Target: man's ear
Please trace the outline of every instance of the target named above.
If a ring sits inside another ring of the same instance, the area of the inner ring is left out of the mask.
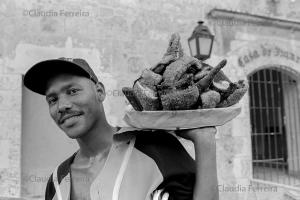
[[[97,82],[96,85],[97,99],[101,102],[103,102],[106,96],[106,94],[104,86],[101,82]]]

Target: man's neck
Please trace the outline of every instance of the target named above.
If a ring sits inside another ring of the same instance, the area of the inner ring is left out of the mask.
[[[116,131],[115,127],[111,127],[107,122],[105,125],[100,126],[100,128],[95,129],[84,136],[84,137],[77,139],[77,141],[80,147],[79,151],[81,156],[87,158],[94,157],[101,154],[105,153],[111,146],[113,142],[113,136]]]

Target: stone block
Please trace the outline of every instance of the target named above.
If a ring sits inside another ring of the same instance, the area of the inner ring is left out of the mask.
[[[138,53],[137,48],[137,41],[133,40],[129,40],[131,41],[124,41],[123,43],[123,47],[126,53],[125,52],[124,57],[127,57],[127,54],[131,53],[132,54]]]
[[[99,51],[99,60],[102,62],[98,65],[101,65],[101,71],[108,72],[111,70],[112,64],[112,56],[113,52],[112,43],[110,40],[106,39],[96,39],[92,42]],[[100,76],[101,78],[101,74],[99,74]]]
[[[233,167],[234,169],[233,162],[233,157],[226,154],[221,151],[217,151],[217,160],[218,178],[222,181],[226,181],[228,179],[234,179],[234,174]]]
[[[106,30],[100,22],[94,18],[90,17],[85,17],[87,18],[66,18],[65,20],[64,31],[64,35],[68,35],[73,37],[74,38],[78,38],[84,40],[87,38],[91,40],[102,37],[110,31]]]
[[[235,179],[229,178],[223,180],[219,178],[218,188],[219,192],[219,199],[222,200],[239,200],[238,197],[238,193],[237,189],[238,189],[237,183]]]
[[[105,18],[109,18],[113,16],[114,14],[114,9],[107,7],[100,7],[97,15],[99,17]]]
[[[6,140],[2,139],[0,141],[0,169],[3,168],[9,168],[9,162],[10,164],[9,157],[10,142],[7,138]]]
[[[250,105],[248,104],[245,105],[241,102],[239,103],[245,106],[243,106],[241,114],[235,118],[232,122],[232,136],[237,136],[250,137],[251,133],[250,125],[250,121],[249,118],[250,114],[248,113],[249,109],[247,109],[244,107]]]
[[[224,138],[228,137],[232,137],[232,123],[230,122],[227,123],[222,126],[218,126],[217,129],[217,131],[216,138],[222,140]]]
[[[233,167],[234,174],[236,178],[249,178],[253,175],[251,173],[252,165],[252,161],[251,157],[238,157],[233,159],[233,163],[234,169]]]
[[[61,19],[57,17],[43,17],[45,18],[41,18],[40,22],[40,26],[41,32],[43,32],[45,34],[58,35],[62,35],[64,33],[65,29],[65,27],[64,20]]]
[[[0,139],[7,139],[15,141],[17,141],[21,139],[21,122],[17,121],[16,121],[9,124],[1,122],[0,123],[0,124],[4,124],[6,126],[1,127]]]
[[[10,139],[19,138],[21,134],[21,111],[12,111],[6,110],[8,111],[2,111],[1,109],[0,116],[0,125],[1,129],[0,134],[0,139]]]
[[[226,155],[231,157],[234,156],[242,156],[240,155],[249,156],[250,154],[249,150],[250,146],[249,143],[248,138],[242,137],[228,137],[224,138],[217,140],[217,150],[218,152],[222,152],[222,154],[226,154]]]
[[[252,163],[250,158],[251,154],[248,154],[248,146],[245,138],[222,138],[221,140],[217,140],[217,161],[218,175],[220,180],[232,179],[237,178],[249,178],[251,175]],[[237,157],[237,155],[243,155],[243,157]],[[244,147],[247,146],[247,148]]]
[[[137,16],[135,20],[131,23],[131,28],[132,36],[136,39],[142,39],[149,38],[149,23],[146,22],[149,21],[141,16]]]
[[[9,163],[10,167],[17,168],[20,166],[21,149],[21,147],[19,146],[12,146],[10,143],[9,156]]]
[[[21,75],[0,75],[0,90],[21,90],[22,84],[22,79]]]
[[[133,57],[128,58],[127,63],[128,69],[128,73],[135,74],[137,75],[137,77],[141,74],[142,70],[143,70],[150,67],[148,65],[142,57],[137,56],[133,56]]]
[[[254,200],[255,198],[252,197],[256,197],[256,199],[272,200],[281,200],[285,199],[284,195],[287,190],[286,188],[281,187],[277,185],[273,185],[272,183],[268,184],[265,184],[257,182],[254,180],[250,182],[249,189],[249,198],[246,200]]]
[[[113,16],[109,18],[101,18],[97,20],[100,22],[103,27],[101,27],[102,31],[111,33],[113,35],[118,36],[118,38],[128,38],[127,35],[129,31],[129,28],[127,20],[123,17],[121,16]]]
[[[20,91],[0,91],[0,110],[13,110],[17,111],[21,110],[21,95]]]
[[[20,178],[18,178],[20,173],[19,174],[19,169],[11,168],[5,168],[0,170],[0,189],[3,189],[1,190],[0,191],[0,197],[2,196],[11,197],[18,197],[20,193]]]

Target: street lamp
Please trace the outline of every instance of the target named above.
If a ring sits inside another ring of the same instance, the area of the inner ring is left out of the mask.
[[[200,60],[205,60],[209,58],[211,54],[214,37],[210,32],[207,26],[203,25],[203,21],[199,21],[198,24],[198,25],[194,30],[191,36],[188,40],[188,42],[190,50],[192,56],[197,58]]]

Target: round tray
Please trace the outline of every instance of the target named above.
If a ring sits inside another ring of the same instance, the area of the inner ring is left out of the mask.
[[[166,130],[187,129],[204,127],[213,126],[219,126],[223,125],[237,116],[241,111],[240,105],[234,105],[229,107],[223,108],[202,109],[192,110],[184,110],[168,111],[164,110],[160,111],[136,111],[130,106],[126,111],[123,119],[129,126],[142,129],[162,129]]]

